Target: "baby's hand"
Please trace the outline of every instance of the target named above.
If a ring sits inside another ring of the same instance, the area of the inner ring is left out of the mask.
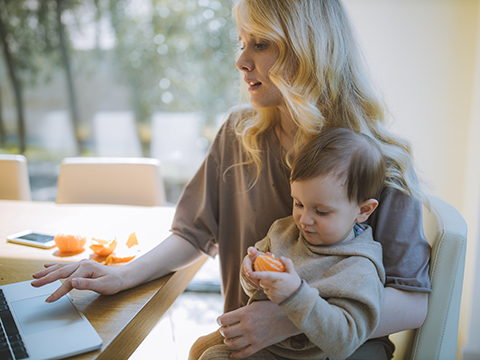
[[[301,279],[296,271],[295,271],[293,263],[290,259],[281,256],[280,260],[285,265],[285,272],[261,271],[254,272],[250,277],[254,280],[258,280],[260,286],[271,301],[277,304],[281,303],[289,298],[298,291],[301,285]]]
[[[258,280],[253,279],[252,274],[254,273],[253,264],[256,257],[263,254],[263,253],[259,251],[253,247],[249,247],[247,250],[247,254],[244,258],[243,263],[241,269],[241,275],[244,281],[248,283],[252,287],[258,290],[261,290]]]

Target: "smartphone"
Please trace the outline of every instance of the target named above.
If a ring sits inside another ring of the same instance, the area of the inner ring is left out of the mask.
[[[55,246],[54,236],[53,235],[36,232],[28,230],[21,232],[6,236],[8,242],[37,247],[45,249],[51,248]]]

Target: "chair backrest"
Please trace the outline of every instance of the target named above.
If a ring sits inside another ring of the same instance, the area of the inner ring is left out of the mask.
[[[83,203],[114,204],[148,206],[159,206],[164,204],[165,195],[163,183],[160,171],[160,163],[157,159],[145,158],[108,158],[86,157],[73,157],[64,159],[61,163],[57,186],[56,203]]]
[[[31,200],[31,191],[26,158],[22,155],[18,155],[0,154],[0,199],[7,200]]]
[[[93,135],[96,153],[100,157],[117,157],[142,156],[142,149],[135,121],[135,116],[133,112],[127,111],[115,111],[113,112],[97,112],[93,118]]]
[[[457,355],[458,326],[462,291],[467,238],[467,225],[460,213],[451,205],[436,196],[431,196],[431,212],[424,207],[423,213],[425,234],[432,247],[430,266],[430,275],[432,290],[428,300],[428,313],[424,324],[418,329],[392,335],[391,337],[396,346],[394,359],[431,360],[456,359]]]

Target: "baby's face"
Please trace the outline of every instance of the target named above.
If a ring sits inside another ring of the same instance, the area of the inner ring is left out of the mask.
[[[321,176],[306,180],[296,181],[291,184],[291,193],[294,200],[293,213],[293,217],[297,226],[308,242],[314,245],[331,245],[346,240],[350,240],[354,238],[353,227],[360,213],[360,206],[349,201],[344,183],[335,176],[331,175]]]

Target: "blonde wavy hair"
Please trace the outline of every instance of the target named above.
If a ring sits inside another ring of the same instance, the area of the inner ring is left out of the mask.
[[[282,93],[286,108],[298,128],[293,146],[287,159],[297,152],[300,146],[317,134],[325,127],[342,127],[363,133],[373,138],[385,156],[387,168],[385,184],[413,196],[428,205],[428,200],[415,173],[411,147],[408,141],[388,131],[386,106],[380,99],[369,80],[363,58],[346,10],[340,0],[238,0],[234,5],[233,14],[237,22],[237,26],[256,37],[275,43],[279,50],[279,57],[270,70],[269,77]],[[254,184],[258,179],[262,167],[259,143],[262,134],[273,127],[279,118],[278,110],[274,108],[243,108],[238,115],[235,128],[247,157],[245,164],[254,165]]]

